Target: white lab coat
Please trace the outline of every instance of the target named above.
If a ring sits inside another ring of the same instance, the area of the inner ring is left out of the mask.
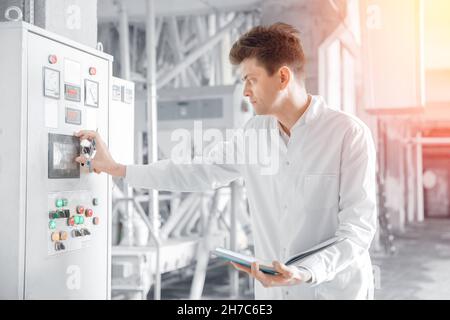
[[[203,191],[225,185],[243,176],[247,190],[254,238],[255,256],[265,261],[285,261],[291,256],[335,236],[346,237],[345,241],[312,256],[301,262],[300,266],[309,270],[313,276],[313,282],[294,286],[270,288],[265,288],[255,280],[255,299],[373,299],[373,276],[369,250],[377,225],[375,165],[376,154],[370,131],[364,123],[355,117],[328,108],[321,97],[313,96],[311,104],[291,130],[291,136],[286,146],[280,135],[279,160],[279,171],[272,175],[262,174],[257,165],[204,164],[176,165],[170,160],[165,160],[149,165],[139,165],[127,166],[126,181],[133,186],[172,191]],[[255,116],[244,127],[265,130],[278,129],[278,120],[269,116]]]

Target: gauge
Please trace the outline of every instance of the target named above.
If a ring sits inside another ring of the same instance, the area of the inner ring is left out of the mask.
[[[44,95],[48,97],[59,99],[60,97],[60,72],[57,70],[52,69],[45,67],[44,68]]]
[[[99,86],[97,82],[89,80],[85,80],[85,105],[93,107],[98,107],[98,96],[99,92],[98,91],[98,86]]]

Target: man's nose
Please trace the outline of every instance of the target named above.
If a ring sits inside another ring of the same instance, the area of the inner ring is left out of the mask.
[[[246,88],[244,90],[244,95],[245,97],[249,97],[249,99],[252,95],[251,91]]]

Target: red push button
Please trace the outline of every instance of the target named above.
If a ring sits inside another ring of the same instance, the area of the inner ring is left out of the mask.
[[[85,208],[82,206],[77,206],[76,211],[78,214],[83,214],[85,212]]]
[[[86,217],[92,217],[93,215],[93,210],[91,209],[86,209],[85,213]]]
[[[67,223],[69,226],[73,226],[75,225],[75,221],[74,217],[70,217],[67,222]]]
[[[48,60],[50,64],[56,64],[58,59],[57,60],[57,56],[55,55],[49,55]]]
[[[94,225],[98,225],[100,222],[99,217],[94,217],[93,219],[93,223]]]
[[[89,74],[92,75],[96,75],[96,68],[94,67],[90,67],[89,70]]]

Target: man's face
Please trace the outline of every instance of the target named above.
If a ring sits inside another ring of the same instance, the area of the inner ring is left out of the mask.
[[[244,82],[244,96],[248,97],[257,115],[268,115],[272,114],[276,107],[276,102],[280,91],[279,89],[280,85],[279,76],[275,72],[273,76],[269,76],[265,68],[259,64],[255,58],[245,59],[240,65],[241,75]]]

